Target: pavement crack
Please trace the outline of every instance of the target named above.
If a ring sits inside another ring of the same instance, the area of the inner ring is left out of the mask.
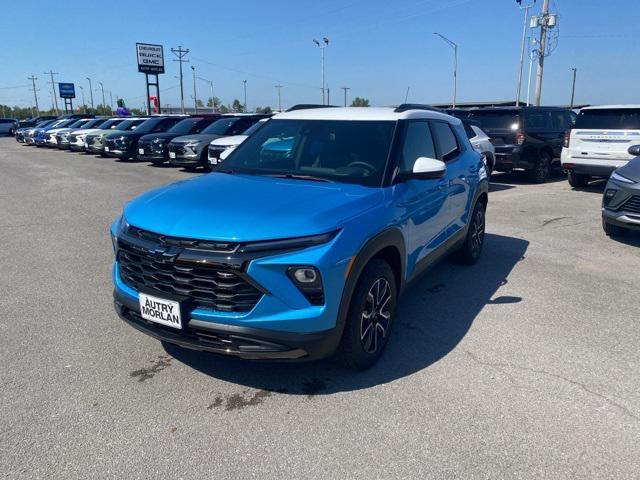
[[[585,392],[601,399],[611,406],[615,407],[628,416],[638,421],[640,418],[623,405],[613,400],[607,396],[596,391],[590,388],[585,384],[559,374],[540,369],[531,368],[518,365],[500,362],[491,362],[482,360],[476,355],[467,350],[463,350],[467,355],[478,364],[497,369],[499,371],[508,375],[500,369],[505,368],[510,368],[546,376],[554,378],[563,381],[579,388]]]
[[[544,227],[554,222],[569,218],[571,217],[563,216],[559,216],[561,217],[555,217],[544,221],[542,225]]]

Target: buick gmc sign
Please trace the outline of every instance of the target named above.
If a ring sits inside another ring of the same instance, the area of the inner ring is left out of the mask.
[[[165,74],[164,66],[163,47],[160,45],[136,43],[137,58],[138,64],[138,71],[142,73],[153,74]]]

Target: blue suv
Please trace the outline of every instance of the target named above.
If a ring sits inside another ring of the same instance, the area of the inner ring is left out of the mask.
[[[113,270],[115,308],[120,317],[132,326],[160,340],[193,349],[252,359],[309,360],[336,355],[348,366],[362,370],[379,359],[391,334],[397,298],[409,283],[449,252],[465,263],[477,262],[483,246],[488,183],[484,164],[469,142],[460,120],[425,106],[403,105],[397,108],[322,108],[292,111],[276,115],[239,146],[214,172],[152,190],[131,201],[110,228],[115,254]]]

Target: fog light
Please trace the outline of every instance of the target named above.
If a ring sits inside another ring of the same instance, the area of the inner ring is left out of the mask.
[[[603,203],[605,207],[609,205],[611,201],[615,196],[617,194],[618,190],[612,189],[607,189],[605,192],[603,199]]]
[[[317,275],[315,270],[311,268],[300,268],[295,270],[293,274],[295,278],[298,282],[307,284],[310,283],[314,283],[317,279]]]
[[[320,273],[315,267],[309,266],[295,266],[288,269],[287,274],[298,289],[312,305],[320,305],[324,304],[324,293]]]

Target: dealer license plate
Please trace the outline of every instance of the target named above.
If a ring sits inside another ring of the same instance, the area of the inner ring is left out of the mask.
[[[107,146],[105,146],[104,149],[105,152],[109,152],[110,150],[111,149]]]
[[[140,155],[144,155],[144,150],[143,148],[139,148],[138,151],[138,152]]]
[[[175,152],[169,152],[169,158],[174,159],[176,158],[176,156]]]
[[[163,299],[142,293],[139,293],[139,300],[141,316],[145,319],[152,322],[178,329],[182,328],[180,308],[179,302]]]

